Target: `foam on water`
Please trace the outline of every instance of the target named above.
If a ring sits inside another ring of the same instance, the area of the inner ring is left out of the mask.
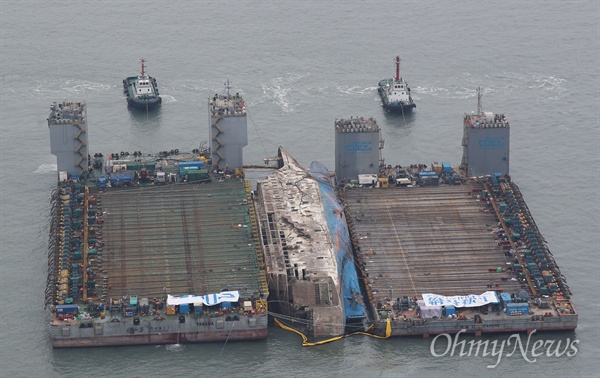
[[[450,99],[457,99],[461,100],[473,98],[477,96],[477,87],[481,87],[483,95],[505,96],[513,93],[524,94],[538,103],[546,103],[559,100],[566,95],[566,79],[537,73],[530,73],[526,74],[515,72],[504,72],[504,73],[493,75],[486,74],[482,75],[473,75],[469,73],[464,73],[448,78],[444,80],[443,86],[433,85],[429,86],[425,85],[420,85],[412,88],[413,97],[418,98],[414,95],[425,95]]]
[[[177,353],[181,352],[185,349],[184,345],[180,344],[167,344],[166,346],[165,344],[165,349],[170,352],[174,352]]]
[[[161,99],[162,97],[162,102],[163,104],[167,104],[175,102],[177,102],[177,100],[174,96],[168,95],[160,94]]]
[[[340,92],[344,94],[353,95],[363,95],[367,93],[370,93],[377,90],[378,87],[374,86],[369,87],[353,86],[338,86],[337,89]]]
[[[57,164],[42,164],[32,173],[39,174],[45,174],[55,172],[57,171]]]
[[[293,93],[298,90],[294,86],[304,79],[311,75],[308,73],[302,74],[290,73],[285,76],[276,77],[271,79],[269,83],[262,83],[261,85],[264,97],[280,107],[284,113],[290,113],[296,111],[293,105],[294,101]]]
[[[33,95],[39,98],[46,98],[54,96],[68,96],[74,98],[81,98],[93,92],[105,92],[117,90],[117,85],[85,80],[69,79],[60,79],[44,78],[33,82],[29,88],[16,88],[12,87],[24,84],[21,82],[7,83],[10,91],[11,87],[16,93],[25,94],[29,96]]]

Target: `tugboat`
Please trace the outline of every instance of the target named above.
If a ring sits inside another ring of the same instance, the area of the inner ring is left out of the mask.
[[[410,94],[410,89],[407,84],[400,75],[400,58],[398,55],[395,60],[396,66],[396,74],[395,78],[386,79],[379,81],[378,91],[382,100],[384,109],[389,112],[401,113],[402,114],[411,112],[416,106]]]
[[[161,104],[162,100],[159,94],[156,79],[145,74],[145,59],[141,58],[141,64],[142,66],[141,75],[130,77],[124,80],[123,80],[124,94],[126,96],[128,105],[139,109],[148,110],[152,109]]]

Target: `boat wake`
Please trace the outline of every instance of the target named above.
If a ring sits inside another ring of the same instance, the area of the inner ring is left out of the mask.
[[[45,174],[55,172],[57,171],[57,164],[42,164],[32,173],[39,174]]]
[[[284,113],[294,112],[296,110],[292,105],[293,100],[292,91],[295,85],[303,79],[311,75],[308,73],[303,74],[289,74],[284,77],[275,77],[268,83],[261,84],[264,96],[268,100],[278,105]]]
[[[546,103],[562,99],[566,94],[566,80],[558,77],[536,73],[505,72],[494,75],[490,75],[476,76],[465,72],[449,78],[439,86],[418,86],[413,89],[413,95],[425,95],[453,99],[462,99],[477,98],[477,86],[485,87],[485,94],[492,94],[500,96],[508,96],[522,98],[530,98],[534,99],[539,103]]]
[[[167,344],[169,345],[165,345],[166,350],[172,352],[179,352],[183,351],[184,347],[182,344]]]
[[[338,85],[337,90],[343,94],[354,95],[356,94],[361,95],[368,93],[373,93],[377,90],[376,86],[367,87],[353,86],[339,86]]]
[[[172,103],[177,102],[177,99],[174,99],[176,98],[170,95],[166,95],[162,94],[160,96],[162,99],[162,103],[164,104],[168,103]]]
[[[47,80],[40,80],[33,82],[30,91],[25,91],[28,93],[40,97],[56,97],[62,95],[81,97],[81,93],[92,92],[103,92],[116,89],[116,85],[112,85],[96,82],[84,80],[79,80],[69,79],[65,80],[55,79],[51,79]]]

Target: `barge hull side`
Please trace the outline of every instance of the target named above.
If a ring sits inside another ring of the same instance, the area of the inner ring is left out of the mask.
[[[229,331],[206,333],[183,333],[179,334],[175,333],[142,335],[104,336],[97,336],[89,338],[81,338],[55,339],[51,341],[54,348],[84,347],[116,346],[137,345],[176,344],[193,343],[210,342],[232,340],[230,341],[243,340],[256,340],[265,339],[268,334],[268,329],[264,329],[236,331],[229,333]]]

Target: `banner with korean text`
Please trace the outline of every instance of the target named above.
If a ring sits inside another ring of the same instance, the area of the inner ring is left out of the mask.
[[[473,294],[460,296],[446,296],[429,293],[422,294],[426,306],[446,306],[451,305],[458,308],[467,307],[477,307],[492,303],[498,303],[499,301],[495,291],[487,291],[480,295]]]
[[[218,304],[222,302],[237,302],[239,299],[239,291],[222,291],[224,292],[213,294],[209,294],[201,296],[191,295],[178,296],[174,296],[168,295],[167,301],[167,305],[177,305],[189,303],[193,303],[195,304],[200,303],[208,306],[212,306]]]

